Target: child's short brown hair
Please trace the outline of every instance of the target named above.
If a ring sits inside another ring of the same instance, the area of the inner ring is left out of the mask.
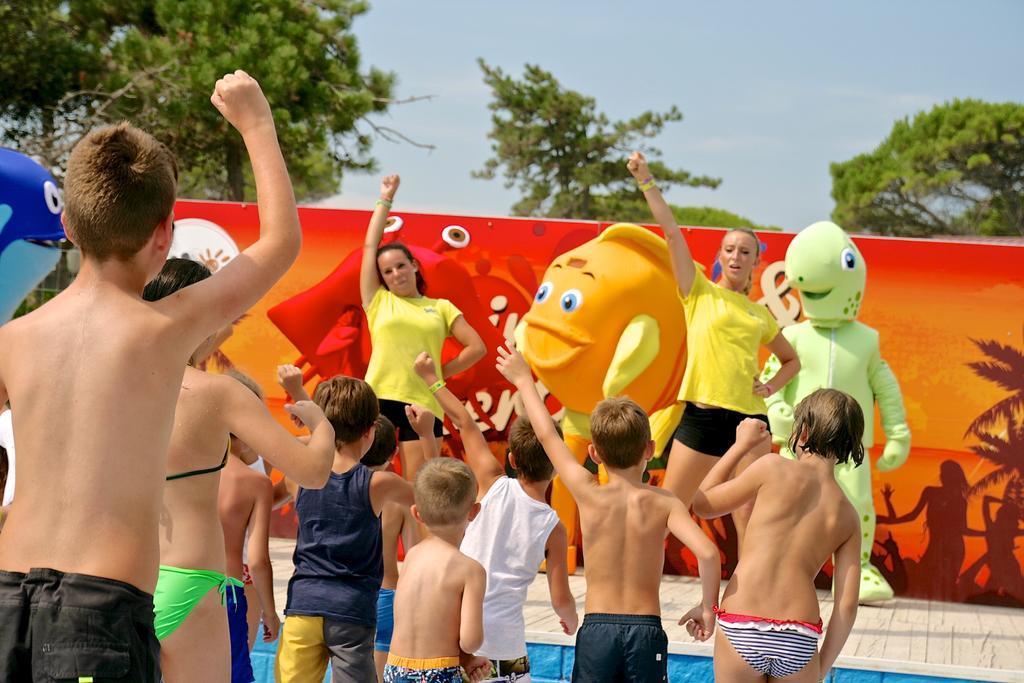
[[[373,443],[361,459],[361,463],[368,467],[380,467],[389,463],[393,457],[398,447],[395,425],[385,415],[381,414],[376,418],[376,429]]]
[[[425,525],[446,526],[466,520],[477,495],[477,483],[472,472],[464,462],[453,458],[439,457],[428,460],[418,471],[414,483],[414,499],[420,517]]]
[[[858,467],[863,461],[865,453],[862,441],[864,429],[864,415],[858,402],[849,395],[836,389],[818,389],[803,399],[795,408],[793,430],[788,444],[794,453],[805,431],[807,436],[802,442],[803,450],[825,458],[834,457],[839,464],[852,460]]]
[[[593,446],[606,466],[616,469],[627,469],[640,463],[651,437],[650,425],[647,415],[637,403],[626,397],[616,397],[603,400],[595,408],[590,417],[590,423]]]
[[[510,453],[515,456],[515,469],[517,477],[529,482],[541,482],[553,478],[553,466],[535,433],[530,422],[525,415],[519,417],[512,425],[509,431],[508,441]],[[562,431],[558,424],[553,423],[557,432],[562,438]]]
[[[314,402],[320,407],[334,428],[336,448],[340,448],[359,439],[369,429],[374,426],[379,413],[379,402],[372,388],[364,380],[338,375],[322,382],[316,388],[313,398]]]
[[[84,255],[100,261],[111,259],[127,260],[134,256],[151,237],[157,225],[171,215],[175,200],[178,170],[176,160],[168,148],[147,133],[126,122],[92,130],[76,144],[69,158],[64,185],[64,214],[68,235]]]

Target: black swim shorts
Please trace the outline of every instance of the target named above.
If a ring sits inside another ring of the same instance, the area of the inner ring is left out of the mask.
[[[667,681],[667,649],[668,641],[659,616],[591,613],[586,615],[576,637],[575,660],[571,679],[573,683],[661,683]]]
[[[27,574],[0,570],[0,681],[94,680],[98,683],[111,680],[127,683],[159,683],[161,679],[159,663],[159,644],[155,635],[152,596],[126,583],[105,578],[46,569],[31,569]]]

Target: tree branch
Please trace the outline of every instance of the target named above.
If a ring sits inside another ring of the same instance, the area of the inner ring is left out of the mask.
[[[372,101],[376,103],[382,103],[390,105],[402,105],[422,101],[431,101],[437,96],[432,94],[431,95],[413,96],[401,99],[397,99],[378,97],[374,97]]]
[[[382,126],[375,123],[366,116],[363,116],[359,118],[372,128],[375,134],[384,139],[392,143],[404,142],[422,149],[435,150],[436,146],[432,144],[418,142],[410,138],[404,134],[388,126]]]
[[[68,102],[81,97],[100,97],[104,98],[103,104],[95,110],[91,118],[95,118],[100,115],[112,104],[135,88],[143,79],[156,76],[171,68],[173,62],[169,62],[161,66],[142,70],[134,76],[122,87],[110,93],[100,90],[87,90],[73,91],[66,94],[51,108],[55,111],[60,111]]]

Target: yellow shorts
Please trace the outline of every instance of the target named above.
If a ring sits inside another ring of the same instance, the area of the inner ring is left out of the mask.
[[[280,633],[280,641],[275,662],[275,683],[284,683],[292,681],[322,681],[325,675],[330,656],[323,635],[323,617],[293,615],[286,617]]]
[[[375,628],[316,616],[288,615],[282,628],[277,656],[275,660],[275,683],[304,683],[323,680],[329,662],[333,662],[335,668],[345,672],[346,677],[341,680],[372,681],[377,677],[372,651]]]

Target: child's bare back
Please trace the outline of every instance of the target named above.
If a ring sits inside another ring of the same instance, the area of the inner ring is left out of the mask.
[[[119,579],[150,592],[155,584],[159,552],[156,530],[161,503],[166,451],[185,363],[191,351],[180,342],[182,334],[162,312],[113,285],[96,280],[87,286],[73,286],[39,309],[0,328],[0,378],[13,406],[19,451],[19,492],[0,542],[0,568],[23,572],[34,566]]]
[[[769,614],[775,618],[818,622],[819,608],[813,582],[824,563],[846,542],[852,538],[857,542],[860,528],[857,514],[829,471],[814,461],[792,461],[775,454],[764,455],[754,466],[762,481],[740,553],[742,559],[723,595],[723,604],[728,601],[730,611],[748,614]],[[779,605],[787,606],[780,613]]]
[[[168,442],[186,360],[204,339],[252,306],[293,263],[301,242],[294,200],[268,105],[255,81],[240,71],[220,79],[210,100],[242,135],[252,161],[259,199],[262,237],[210,279],[154,304],[141,300],[142,287],[164,264],[173,234],[173,205],[177,170],[169,151],[149,136],[125,124],[91,132],[76,148],[69,161],[64,219],[69,237],[83,252],[82,268],[73,284],[41,308],[0,328],[0,402],[10,399],[19,436],[19,489],[0,543],[0,568],[20,572],[36,566],[118,580],[150,593],[155,586],[159,553],[157,532]]]
[[[670,517],[674,514],[689,516],[681,502],[669,492],[643,484],[636,484],[619,477],[611,477],[607,485],[597,486],[585,497],[578,497],[583,538],[587,539],[585,571],[587,583],[586,612],[661,615],[659,593],[662,576],[665,540]]]
[[[450,458],[433,458],[420,468],[415,478],[413,516],[426,530],[426,537],[408,552],[394,595],[394,629],[384,673],[385,680],[406,681],[432,680],[441,683],[457,683],[462,680],[460,669],[460,654],[473,654],[483,643],[483,601],[486,584],[485,570],[479,563],[460,552],[459,547],[469,523],[481,508],[476,501],[478,486],[472,471],[463,462]],[[466,664],[471,676],[479,676],[487,663],[476,658]]]
[[[482,599],[485,576],[481,565],[460,552],[458,548],[438,538],[429,537],[412,548],[406,557],[398,582],[394,604],[395,628],[391,644],[391,652],[404,657],[418,659],[429,659],[441,657],[458,657],[460,652],[460,626],[462,622],[463,596],[468,588],[471,592],[478,587]],[[472,652],[480,644],[469,642],[468,650]]]

